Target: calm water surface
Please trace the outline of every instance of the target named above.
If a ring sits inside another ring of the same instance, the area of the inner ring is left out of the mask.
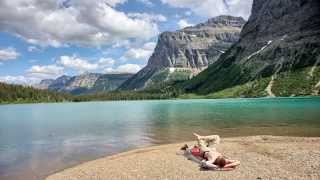
[[[274,98],[272,99],[239,99],[217,100],[177,100],[155,101],[128,101],[106,102],[67,103],[45,104],[6,105],[0,106],[0,179],[43,179],[46,175],[81,162],[139,147],[192,140],[191,132],[197,132],[201,134],[219,134],[223,137],[266,134],[275,135],[304,136],[320,136],[320,98]]]

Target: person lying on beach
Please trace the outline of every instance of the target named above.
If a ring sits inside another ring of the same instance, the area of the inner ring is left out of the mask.
[[[198,145],[199,146],[194,146],[193,148],[189,148],[188,145],[184,145],[180,150],[184,150],[185,154],[190,159],[194,161],[199,163],[201,167],[208,169],[214,170],[218,170],[227,171],[235,169],[236,166],[240,165],[240,162],[236,160],[232,160],[227,158],[217,151],[215,146],[212,145],[216,145],[220,143],[220,137],[217,135],[205,136],[201,136],[195,133],[193,134],[197,137]]]

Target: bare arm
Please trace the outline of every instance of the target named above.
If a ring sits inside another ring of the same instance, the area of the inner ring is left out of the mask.
[[[203,161],[201,165],[201,166],[206,168],[215,170],[219,168],[218,166],[214,165],[212,161]]]
[[[209,151],[208,153],[207,151],[205,155],[208,160],[204,162],[204,164],[202,166],[207,168],[215,170],[219,168],[220,167],[214,164],[214,163],[217,158],[218,157],[220,153],[216,152]]]

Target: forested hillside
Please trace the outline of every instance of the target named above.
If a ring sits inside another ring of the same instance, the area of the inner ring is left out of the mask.
[[[36,89],[32,87],[27,87],[19,85],[14,85],[2,83],[0,83],[0,103],[26,103],[47,102],[54,102],[71,101],[73,96],[66,94],[51,92],[46,90],[42,90]]]
[[[54,92],[46,90],[41,90],[31,87],[27,87],[19,85],[15,85],[0,83],[0,104],[19,103],[29,103],[52,102],[63,102],[67,101],[72,102],[96,101],[119,100],[135,100],[158,99],[166,99],[175,98],[179,96],[179,92],[175,91],[175,90],[163,88],[162,90],[137,91],[117,91],[97,93],[85,95],[75,95],[63,93]]]

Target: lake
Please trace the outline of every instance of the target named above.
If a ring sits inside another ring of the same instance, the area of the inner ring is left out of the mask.
[[[261,99],[231,99],[209,100],[173,100],[151,101],[125,101],[68,103],[0,105],[0,179],[42,179],[47,175],[61,169],[103,156],[137,148],[161,144],[189,141],[193,139],[192,132],[206,135],[211,134],[219,134],[223,137],[258,135],[304,136],[320,136],[320,98],[265,98]]]

